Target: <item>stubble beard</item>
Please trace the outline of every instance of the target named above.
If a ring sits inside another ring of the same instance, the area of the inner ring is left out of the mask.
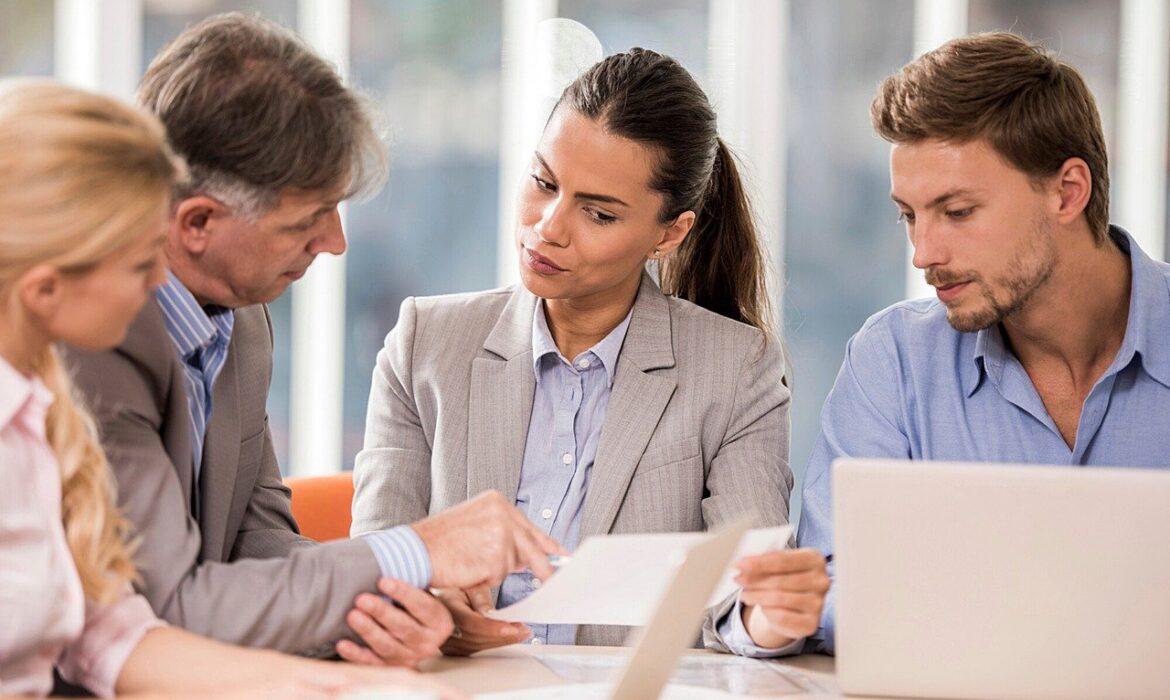
[[[947,308],[947,320],[954,329],[961,332],[977,332],[998,324],[1025,308],[1038,292],[1052,277],[1056,264],[1056,255],[1050,222],[1038,215],[1033,222],[1032,233],[1015,252],[1003,275],[991,284],[977,276],[971,281],[980,287],[982,302],[975,308],[965,312],[961,307]]]

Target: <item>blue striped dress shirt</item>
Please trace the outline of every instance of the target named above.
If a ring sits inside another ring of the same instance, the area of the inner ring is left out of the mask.
[[[570,362],[559,352],[551,335],[542,303],[537,304],[533,319],[532,345],[536,385],[516,504],[532,523],[571,550],[578,544],[580,523],[590,472],[594,461],[621,350],[630,321],[630,314],[602,340]],[[525,597],[541,584],[530,571],[507,576],[500,590],[498,607],[504,607]],[[530,625],[533,631],[532,644],[574,644],[575,625]]]
[[[169,271],[167,281],[156,290],[155,294],[163,313],[168,333],[182,361],[190,416],[195,482],[199,482],[206,427],[212,411],[212,395],[214,384],[225,364],[234,324],[234,312],[230,309],[217,306],[201,307],[190,291]]]
[[[212,410],[212,389],[225,364],[232,334],[234,315],[233,310],[217,306],[201,307],[191,293],[173,273],[168,273],[168,279],[155,293],[163,314],[168,333],[182,360],[191,422],[193,453],[196,485],[200,477],[203,445]],[[429,585],[432,574],[431,561],[424,544],[410,526],[369,533],[363,536],[372,549],[383,575],[402,580],[419,588]]]

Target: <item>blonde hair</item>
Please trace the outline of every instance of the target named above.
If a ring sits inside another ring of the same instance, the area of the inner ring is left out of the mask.
[[[167,147],[163,128],[156,118],[118,101],[46,81],[0,80],[0,212],[0,300],[8,297],[16,280],[33,266],[48,264],[67,274],[84,274],[112,254],[137,240],[167,204],[172,188],[186,169]],[[51,347],[36,359],[34,369],[56,397],[46,418],[46,436],[60,463],[62,484],[62,516],[66,537],[87,598],[101,602],[113,600],[136,575],[127,538],[130,525],[116,508],[112,478],[92,420],[77,397],[55,350]]]

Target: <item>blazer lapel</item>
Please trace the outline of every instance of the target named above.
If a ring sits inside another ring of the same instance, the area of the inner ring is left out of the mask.
[[[119,351],[149,367],[152,375],[158,377],[169,377],[169,383],[164,394],[160,399],[165,405],[164,415],[182,417],[164,421],[163,436],[164,446],[176,470],[186,502],[194,514],[194,461],[192,452],[189,413],[182,362],[167,331],[163,313],[157,302],[152,297],[132,325]]]
[[[213,387],[212,410],[206,430],[199,483],[200,503],[199,517],[203,540],[202,554],[205,560],[224,561],[230,556],[230,552],[224,551],[231,507],[238,475],[240,448],[239,400],[237,362],[238,352],[242,351],[236,344],[236,334],[234,334],[224,366]]]
[[[644,273],[631,320],[619,359],[612,393],[610,397],[586,496],[580,534],[581,538],[609,532],[624,498],[634,471],[676,387],[669,304],[650,276]]]
[[[473,359],[469,400],[467,460],[467,497],[471,498],[486,490],[496,489],[502,492],[509,502],[514,503],[518,489],[535,388],[535,379],[532,366],[531,329],[537,299],[518,284],[483,346],[490,356]]]

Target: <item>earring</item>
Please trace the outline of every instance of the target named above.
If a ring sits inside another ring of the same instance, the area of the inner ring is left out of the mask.
[[[657,249],[656,248],[653,252],[651,257],[654,259],[657,259],[661,257],[661,252]]]

